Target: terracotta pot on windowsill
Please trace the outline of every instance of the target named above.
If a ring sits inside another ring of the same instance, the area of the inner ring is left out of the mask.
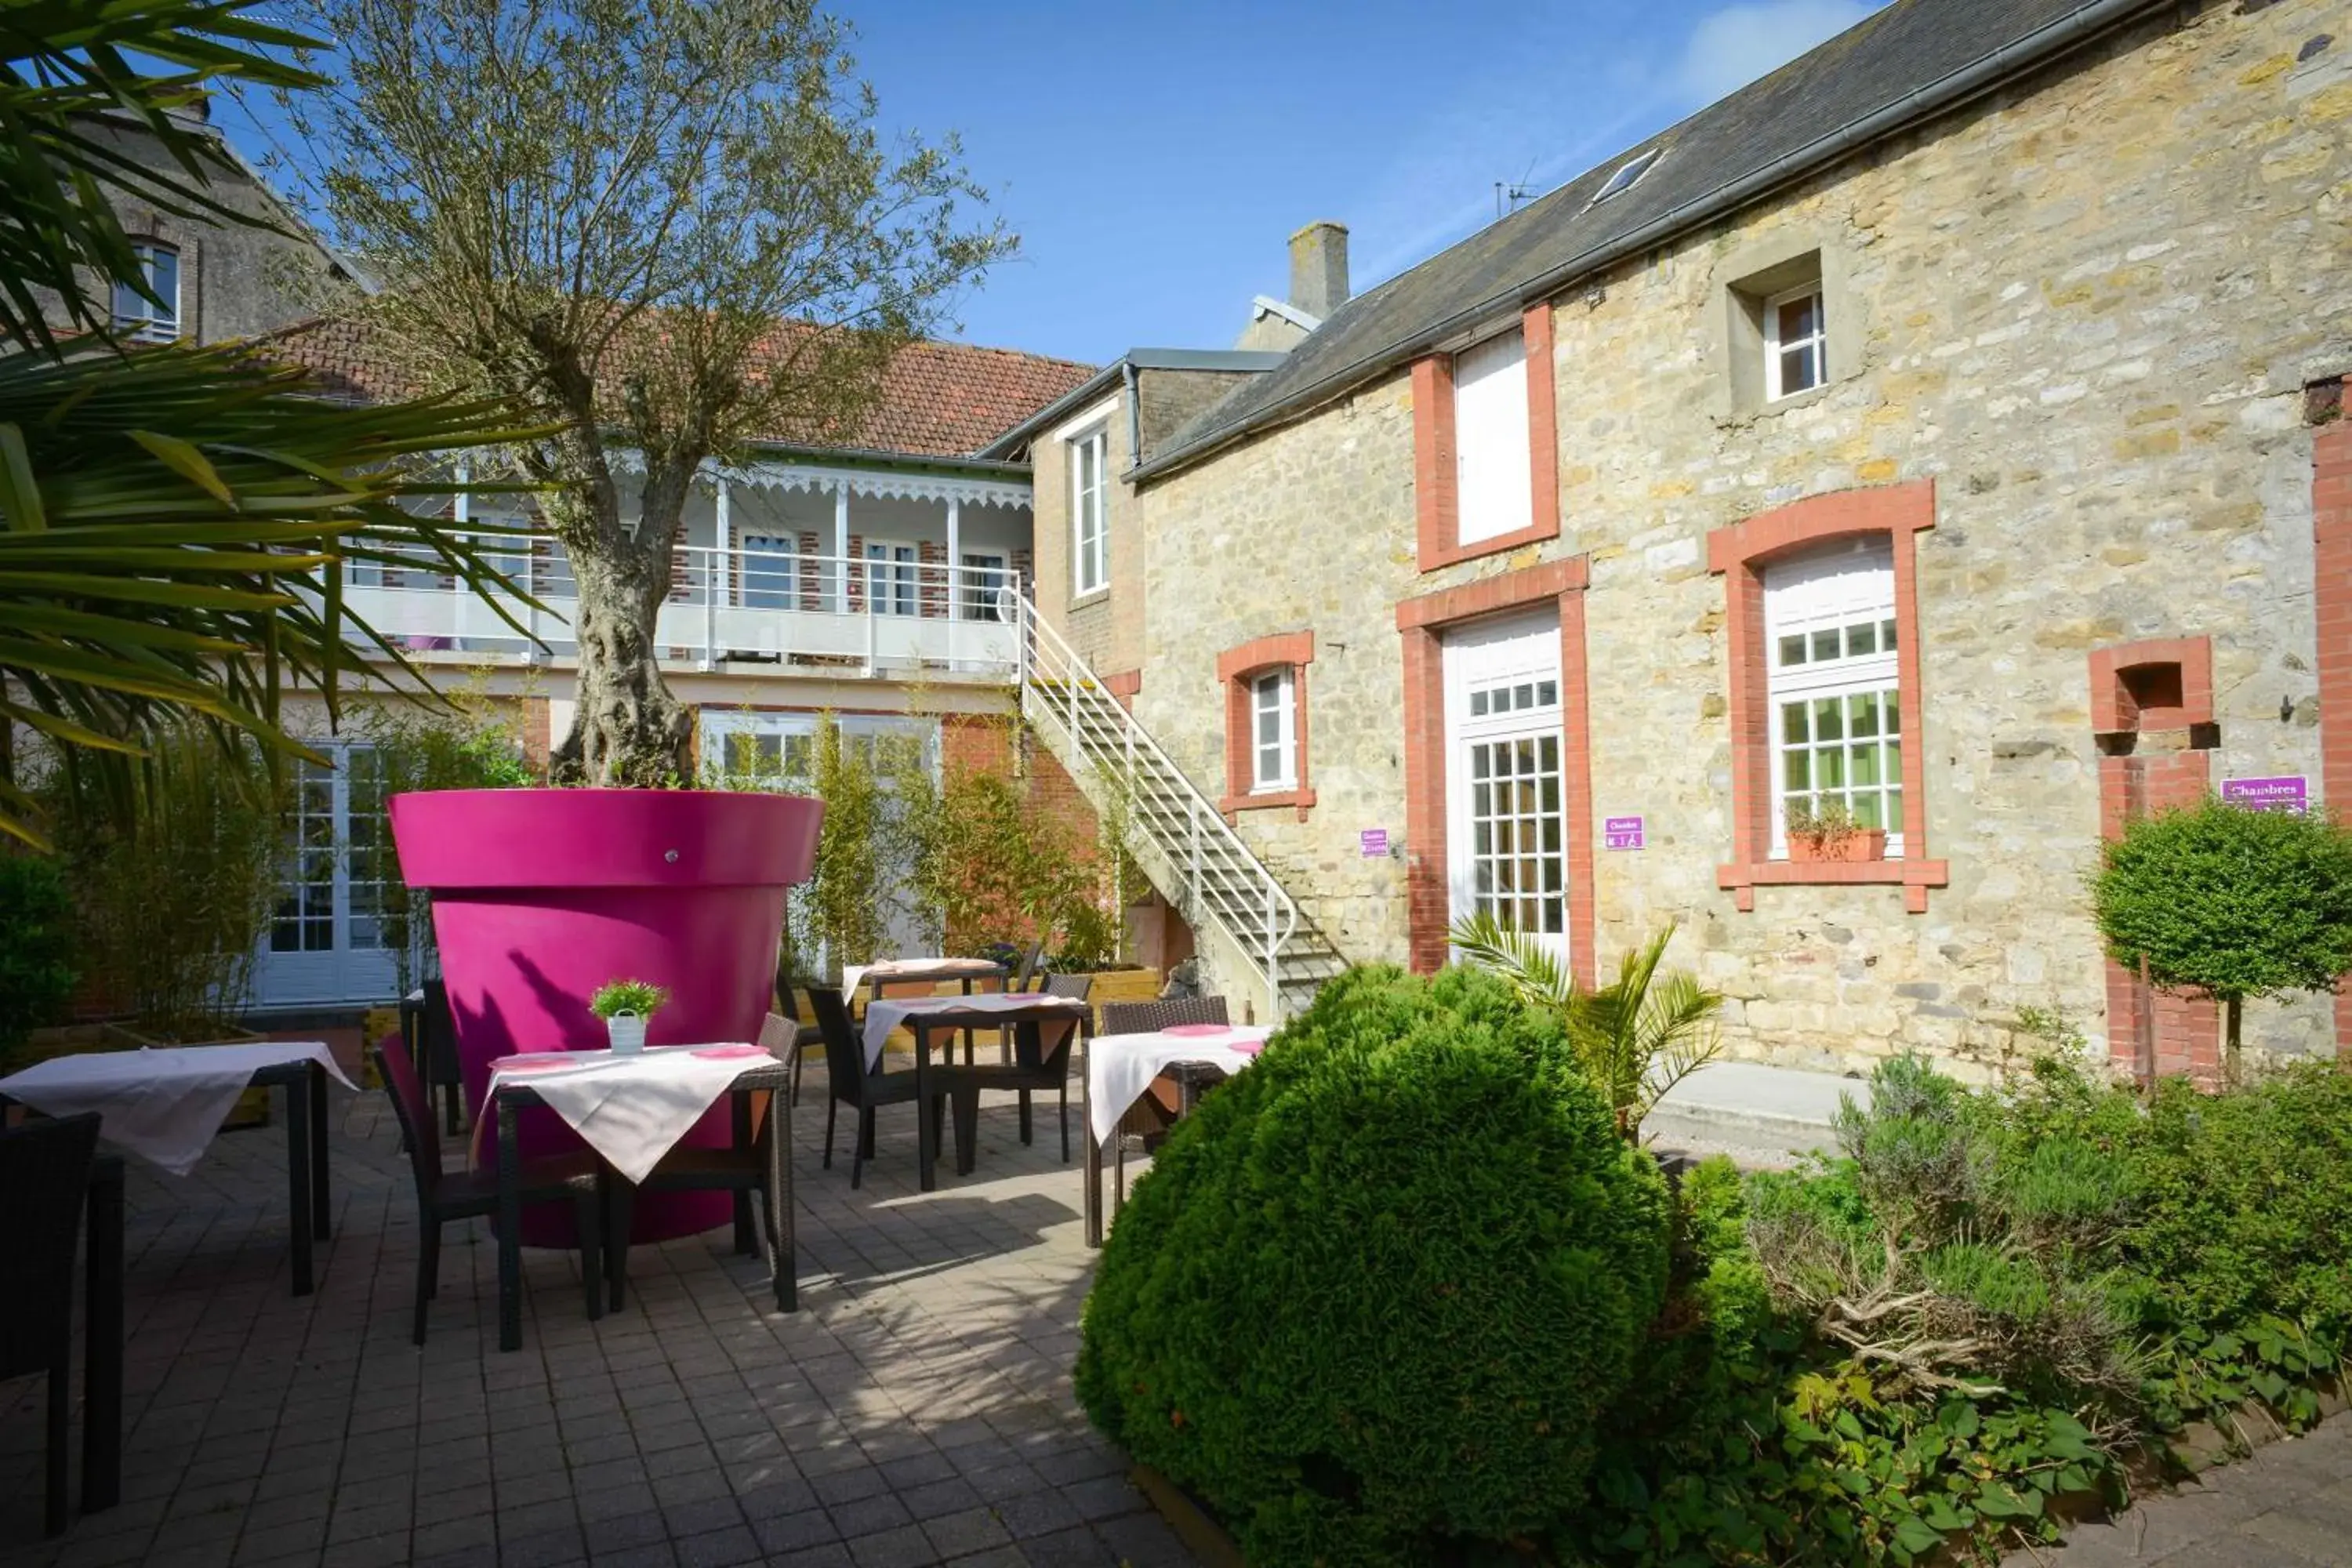
[[[1788,841],[1790,861],[1793,863],[1865,863],[1884,860],[1887,831],[1881,828],[1858,828],[1835,836],[1790,835]]]

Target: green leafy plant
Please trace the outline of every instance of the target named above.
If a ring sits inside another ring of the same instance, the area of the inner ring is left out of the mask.
[[[1618,1138],[1609,1108],[1581,1074],[1558,1013],[1524,1003],[1494,975],[1458,968],[1425,981],[1371,967],[1338,978],[1270,1043],[1259,1064],[1220,1088],[1175,1129],[1110,1235],[1084,1316],[1076,1389],[1093,1421],[1131,1453],[1209,1500],[1256,1564],[1420,1563],[1558,1525],[1582,1508],[1604,1411],[1636,1373],[1636,1352],[1664,1299],[1668,1266],[1668,1198],[1653,1163]]]
[[[1034,799],[1025,781],[1013,776],[1009,764],[1018,736],[1008,729],[999,742],[967,745],[949,761],[937,787],[904,790],[913,886],[919,905],[934,913],[946,943],[969,949],[1001,941],[1022,950],[1039,941],[1090,967],[1117,954],[1117,931],[1095,902],[1097,871],[1095,847],[1086,842],[1066,817]]]
[[[642,1019],[649,1018],[671,999],[667,988],[637,980],[614,980],[599,986],[591,997],[590,1010],[597,1018],[608,1020],[618,1016],[630,1016]]]
[[[1582,990],[1554,951],[1531,934],[1506,929],[1489,911],[1480,910],[1455,922],[1449,939],[1466,962],[1498,974],[1526,1001],[1558,1009],[1566,1019],[1578,1058],[1590,1081],[1606,1097],[1623,1138],[1638,1142],[1641,1125],[1660,1099],[1683,1079],[1719,1056],[1722,1039],[1714,1021],[1723,998],[1685,971],[1659,971],[1677,927],[1672,923],[1639,948],[1623,954],[1616,981],[1593,992]]]
[[[2092,888],[2095,917],[2110,955],[2129,969],[2145,960],[2157,987],[2217,998],[2224,1005],[2229,1066],[2238,1068],[2243,1002],[2298,991],[2330,991],[2352,966],[2352,835],[2320,815],[2247,810],[2209,797],[2201,805],[2135,818],[2118,838],[2105,842]]]
[[[70,898],[64,867],[53,858],[0,852],[0,1064],[9,1063],[33,1030],[60,1021],[79,976]]]

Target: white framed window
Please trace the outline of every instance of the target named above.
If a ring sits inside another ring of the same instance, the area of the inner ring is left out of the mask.
[[[1008,584],[1007,558],[1001,552],[966,552],[961,554],[961,592],[962,595],[961,617],[970,620],[995,622],[1005,618],[1001,595]]]
[[[700,711],[700,766],[708,783],[721,787],[807,794],[813,779],[817,718],[815,714],[703,708]]]
[[[178,339],[181,310],[179,255],[175,247],[159,242],[144,241],[133,245],[145,282],[163,303],[147,298],[125,283],[117,282],[112,289],[111,312],[113,329],[117,334],[142,342],[167,342]]]
[[[1252,793],[1271,793],[1292,790],[1297,786],[1297,753],[1296,719],[1296,671],[1286,666],[1261,672],[1250,680],[1250,706],[1252,728]]]
[[[1467,545],[1527,528],[1533,520],[1526,350],[1523,328],[1516,325],[1454,355],[1454,386],[1457,476],[1457,542]]]
[[[786,534],[746,533],[740,537],[738,602],[744,607],[786,609],[793,606],[798,551],[798,536]]]
[[[1081,595],[1108,588],[1108,426],[1101,426],[1071,438],[1067,443],[1073,529],[1073,593]]]
[[[919,614],[918,581],[919,552],[918,546],[910,542],[868,539],[864,544],[864,558],[866,564],[866,602],[872,614],[913,616]]]
[[[1887,857],[1902,855],[1903,776],[1895,581],[1891,541],[1880,536],[1766,568],[1764,583],[1772,779],[1772,855],[1785,859],[1790,809],[1842,804],[1860,827],[1885,829]]]
[[[1559,622],[1556,611],[1473,625],[1444,638],[1447,845],[1450,914],[1455,918],[1486,912],[1507,929],[1535,937],[1561,958],[1567,957],[1565,761]]]
[[[1827,379],[1826,346],[1827,331],[1822,292],[1818,280],[1769,297],[1763,302],[1766,400],[1774,401],[1822,385]]]

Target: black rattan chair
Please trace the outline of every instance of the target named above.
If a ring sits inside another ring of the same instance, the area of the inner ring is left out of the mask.
[[[45,1529],[54,1536],[68,1525],[69,1455],[68,1446],[74,1270],[79,1237],[100,1122],[100,1115],[87,1112],[0,1132],[0,1379],[43,1372],[47,1373],[46,1499]]]
[[[461,1130],[462,1076],[457,1051],[453,1020],[444,981],[428,979],[404,999],[399,1011],[404,1045],[430,1101],[433,1089],[442,1092],[446,1135],[455,1138]]]
[[[498,1185],[495,1169],[450,1173],[443,1170],[439,1132],[429,1099],[411,1062],[401,1054],[373,1047],[377,1065],[409,1149],[419,1206],[420,1235],[412,1339],[418,1346],[425,1343],[428,1304],[436,1294],[442,1226],[451,1220],[495,1215],[498,1207]],[[524,1160],[520,1190],[525,1204],[568,1200],[575,1205],[588,1313],[592,1320],[601,1315],[602,1255],[608,1197],[602,1164],[592,1152]]]
[[[788,1043],[792,1059],[791,1103],[796,1107],[802,1099],[802,1086],[807,1053],[811,1047],[822,1047],[823,1034],[817,1025],[797,1021],[793,985],[788,982],[780,982],[778,988],[778,1013],[771,1016],[772,1021],[780,1018],[791,1026],[793,1032]],[[763,1026],[762,1045],[770,1043]],[[780,1045],[771,1048],[782,1049],[785,1046]]]
[[[1181,1108],[1171,1112],[1155,1097],[1148,1094],[1124,1114],[1114,1135],[1114,1212],[1124,1204],[1124,1162],[1130,1151],[1141,1156],[1156,1151],[1174,1124],[1206,1089],[1224,1079],[1223,1070],[1202,1063],[1176,1063],[1161,1075],[1176,1084]],[[1228,1009],[1223,996],[1103,1004],[1100,1032],[1106,1036],[1150,1033],[1182,1025],[1229,1023]]]
[[[873,1153],[876,1111],[881,1106],[918,1101],[918,1079],[914,1071],[883,1072],[879,1058],[871,1070],[866,1068],[864,1048],[839,988],[811,986],[809,993],[824,1046],[828,1082],[828,1112],[823,1166],[832,1167],[838,1109],[846,1104],[857,1112],[857,1127],[853,1142],[852,1188],[862,1186],[862,1164]]]
[[[955,1106],[959,1173],[970,1171],[977,1131],[978,1095],[982,1089],[1017,1090],[1020,1136],[1024,1145],[1033,1143],[1032,1096],[1048,1087],[1057,1091],[1063,1162],[1069,1162],[1068,1093],[1071,1069],[1081,1038],[1092,1032],[1083,1026],[1072,1026],[1061,1045],[1049,1052],[1042,1047],[1043,1026],[1034,1021],[1014,1025],[1012,1060],[992,1067],[942,1068],[934,1079],[946,1084]],[[1047,976],[1042,994],[1086,1000],[1090,996],[1094,977],[1090,974],[1055,974]]]

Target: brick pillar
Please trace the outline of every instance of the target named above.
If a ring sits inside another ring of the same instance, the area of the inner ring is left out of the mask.
[[[2316,655],[2322,751],[2322,793],[2326,807],[2352,820],[2352,421],[2343,418],[2341,381],[2334,384],[2334,399],[2312,398],[2315,413],[2328,419],[2315,433],[2314,451],[2315,593],[2317,626]],[[2334,1005],[2338,1059],[2352,1062],[2352,994],[2339,993]]]
[[[2196,637],[2145,641],[2095,649],[2090,657],[2093,722],[2100,748],[2101,830],[2105,838],[2119,838],[2129,820],[2154,811],[2196,805],[2211,787],[2211,747],[2215,745],[2210,639]],[[2189,1075],[2203,1085],[2218,1085],[2221,1077],[2221,1007],[2212,1001],[2156,993],[2147,1000],[2153,1014],[2156,1071],[2162,1075]],[[2144,999],[2135,971],[2111,959],[2105,964],[2110,1058],[2127,1065],[2137,1062]]]

